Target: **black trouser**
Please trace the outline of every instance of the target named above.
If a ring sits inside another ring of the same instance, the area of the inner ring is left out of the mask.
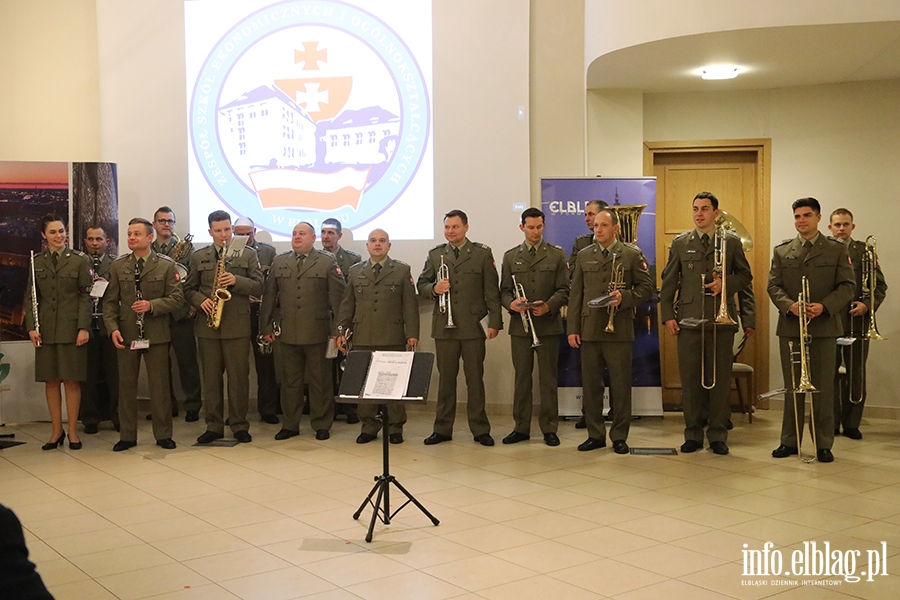
[[[276,380],[276,372],[274,351],[267,354],[262,353],[256,339],[259,334],[259,303],[251,303],[250,308],[251,338],[258,385],[258,411],[261,416],[273,415],[278,412],[280,397],[280,386]]]
[[[105,420],[111,420],[115,425],[119,425],[118,406],[119,391],[118,386],[118,373],[116,349],[110,337],[102,335],[98,332],[92,332],[92,336],[87,345],[88,356],[87,363],[88,368],[87,381],[81,383],[81,403],[79,413],[79,418],[84,425],[96,425]]]

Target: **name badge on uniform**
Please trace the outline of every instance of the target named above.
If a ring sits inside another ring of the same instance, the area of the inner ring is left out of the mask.
[[[150,346],[150,341],[146,339],[135,339],[131,344],[130,350],[148,350]]]

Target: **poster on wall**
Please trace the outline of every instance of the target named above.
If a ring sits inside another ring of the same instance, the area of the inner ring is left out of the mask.
[[[431,239],[433,235],[432,65],[432,2],[420,0],[281,0],[196,0],[185,3],[185,41],[189,160],[188,166],[191,231],[206,231],[208,213],[218,209],[249,218],[276,240],[289,239],[296,223],[307,221],[317,229],[324,219],[336,218],[349,230],[378,227],[395,232],[394,239]]]
[[[626,239],[640,247],[647,259],[652,279],[656,283],[656,178],[543,178],[542,183],[542,209],[546,216],[544,238],[549,242],[560,246],[570,255],[577,237],[592,232],[585,219],[584,210],[588,202],[598,200],[617,209]],[[655,293],[651,300],[637,307],[634,321],[635,339],[633,354],[632,414],[636,416],[662,416],[662,405],[657,298]],[[566,339],[560,342],[559,373],[559,398],[560,414],[564,416],[577,416],[581,414],[581,362],[580,351],[569,347]],[[605,402],[608,407],[608,379]]]
[[[73,248],[88,252],[83,246],[89,228],[96,227],[102,228],[108,240],[107,252],[114,257],[119,253],[118,219],[117,168],[115,163],[91,163],[72,163],[72,200],[73,214],[70,229]]]

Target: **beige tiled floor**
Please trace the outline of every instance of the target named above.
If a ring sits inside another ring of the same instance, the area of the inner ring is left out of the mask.
[[[137,449],[113,455],[114,431],[84,437],[84,450],[40,451],[50,426],[39,424],[3,428],[28,444],[0,451],[0,502],[14,509],[22,520],[33,560],[57,600],[141,599],[220,600],[487,598],[492,600],[541,598],[704,599],[723,598],[897,598],[900,583],[894,576],[900,551],[900,422],[871,420],[864,423],[865,440],[836,439],[834,464],[803,464],[794,458],[775,460],[768,454],[778,443],[780,413],[758,412],[752,425],[736,414],[730,456],[718,457],[708,451],[676,456],[617,456],[608,449],[584,454],[574,451],[585,435],[569,422],[560,424],[561,447],[548,448],[536,433],[531,441],[508,447],[498,442],[512,428],[509,417],[493,417],[496,448],[474,445],[461,418],[452,442],[426,448],[420,441],[431,432],[431,414],[411,410],[405,445],[391,447],[392,472],[442,523],[436,528],[413,506],[407,506],[388,527],[378,523],[373,543],[364,542],[370,508],[358,522],[351,518],[381,469],[380,444],[355,445],[358,427],[336,422],[331,441],[316,442],[309,431],[282,443],[271,439],[278,427],[253,423],[254,443],[230,448],[199,448],[190,446],[204,427],[177,422],[175,451],[158,450],[144,421]],[[776,586],[773,577],[743,577],[742,548],[760,549],[769,540],[787,559],[807,541],[830,542],[833,549],[863,551],[858,570],[865,569],[866,552],[886,541],[890,576],[831,586]],[[682,440],[679,414],[667,414],[665,418],[635,421],[629,442],[636,447],[677,447]],[[393,508],[400,506],[401,494],[393,492]]]

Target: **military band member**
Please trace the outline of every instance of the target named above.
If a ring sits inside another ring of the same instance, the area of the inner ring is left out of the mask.
[[[468,217],[462,210],[452,210],[444,216],[444,236],[448,243],[436,246],[429,251],[423,270],[416,282],[419,296],[434,300],[432,335],[435,341],[439,386],[434,432],[425,440],[425,444],[432,445],[451,440],[456,413],[456,397],[459,362],[462,357],[467,388],[467,408],[468,424],[475,441],[485,446],[494,446],[494,441],[490,434],[490,424],[485,411],[484,370],[485,346],[485,333],[481,325],[482,318],[488,317],[487,339],[494,339],[502,328],[502,318],[499,293],[499,279],[490,247],[467,239]],[[438,278],[442,261],[448,267],[449,278]],[[440,298],[444,293],[447,301],[446,312],[442,312]],[[447,327],[452,313],[454,327]]]
[[[571,252],[567,260],[570,280],[573,273],[578,252],[594,243],[594,218],[600,210],[609,206],[604,200],[591,200],[585,204],[584,213],[585,222],[588,229],[589,233],[578,236],[575,238]],[[584,408],[582,408],[582,417],[576,422],[575,427],[579,429],[583,429],[587,427],[584,415]]]
[[[271,424],[279,423],[277,414],[280,404],[280,387],[277,383],[274,352],[264,353],[258,344],[259,328],[259,317],[261,298],[250,297],[250,306],[251,341],[257,378],[258,390],[258,411],[263,422]],[[248,236],[247,246],[256,250],[263,273],[267,276],[276,254],[275,246],[256,240],[256,228],[254,222],[245,216],[236,220],[233,228],[235,235]]]
[[[716,220],[719,215],[719,200],[708,191],[695,195],[692,205],[693,220],[696,228],[678,236],[673,240],[667,264],[663,271],[660,298],[661,317],[669,334],[677,336],[678,357],[685,428],[681,451],[687,453],[703,449],[704,423],[708,418],[706,436],[714,454],[728,454],[727,427],[730,417],[729,395],[733,360],[733,338],[738,326],[714,324],[721,301],[722,275],[726,278],[727,312],[731,319],[737,321],[734,294],[748,287],[753,279],[738,236],[726,232],[724,237],[726,264],[722,265],[723,275],[714,271],[716,260]],[[707,320],[703,325],[685,326],[684,319]]]
[[[347,283],[349,276],[350,267],[362,261],[361,255],[344,248],[339,243],[343,236],[341,222],[334,218],[324,219],[320,228],[320,236],[323,249],[333,254]],[[359,422],[356,403],[336,403],[335,413],[346,415],[347,424],[354,424]],[[340,367],[342,360],[341,356],[331,360],[332,376],[334,395],[338,395],[342,373]]]
[[[115,429],[119,431],[118,402],[118,374],[116,349],[107,332],[102,314],[102,298],[92,296],[91,338],[87,345],[88,359],[87,363],[88,373],[86,382],[81,383],[81,403],[79,417],[84,426],[84,434],[94,434],[98,432],[100,422],[111,420]],[[84,247],[92,264],[94,281],[108,281],[110,268],[114,259],[109,253],[109,240],[103,228],[99,226],[92,226],[87,229],[84,241]]]
[[[176,445],[172,438],[171,390],[169,386],[169,374],[170,314],[185,303],[179,274],[172,259],[152,251],[153,229],[151,222],[141,218],[135,218],[128,222],[128,246],[131,252],[118,258],[111,266],[109,284],[104,299],[104,320],[112,341],[117,349],[120,387],[119,419],[121,426],[120,440],[112,449],[117,452],[137,446],[137,389],[142,355],[148,376],[153,431],[157,445],[165,449],[174,449]]]
[[[387,232],[378,228],[369,234],[366,246],[369,256],[368,260],[351,267],[348,284],[344,292],[338,317],[339,335],[337,343],[346,352],[346,339],[343,333],[350,330],[353,349],[371,351],[404,351],[417,345],[419,334],[419,317],[416,293],[409,265],[388,256],[391,245]],[[375,439],[382,425],[376,417],[376,404],[360,404],[358,409],[362,424],[357,443],[367,443]],[[406,409],[402,403],[389,403],[387,417],[389,441],[395,444],[403,443],[403,426],[406,421]]]
[[[847,386],[842,386],[836,377],[835,390],[835,435],[843,426],[843,434],[852,439],[863,439],[859,428],[866,398],[866,379],[865,375],[870,341],[866,336],[873,313],[878,310],[886,295],[887,286],[876,255],[875,268],[875,290],[863,297],[863,264],[867,243],[851,238],[855,226],[852,213],[847,208],[839,208],[831,213],[828,227],[836,240],[846,244],[853,267],[857,299],[841,309],[840,313],[844,335],[857,338],[850,346],[839,346],[837,366],[843,361],[847,374]]]
[[[303,409],[304,382],[309,386],[310,423],[317,440],[329,440],[334,413],[334,397],[328,376],[329,370],[325,356],[330,337],[336,334],[334,322],[339,308],[345,285],[341,271],[331,254],[313,248],[316,237],[314,228],[308,222],[302,222],[293,227],[291,251],[279,255],[274,259],[266,284],[260,314],[260,331],[271,342],[275,342],[272,325],[276,315],[282,332],[278,339],[277,351],[281,357],[282,373],[281,382],[282,428],[275,436],[275,440],[283,440],[299,435],[300,422]]]
[[[798,415],[803,413],[804,394],[790,393],[792,368],[796,379],[800,380],[800,369],[793,366],[789,341],[798,349],[801,342],[799,327],[799,301],[803,275],[809,279],[809,302],[806,313],[809,319],[807,331],[812,340],[809,346],[809,379],[818,392],[810,394],[818,460],[831,463],[834,459],[831,451],[834,435],[834,385],[837,355],[837,339],[843,332],[840,313],[853,298],[855,287],[853,270],[846,245],[822,235],[818,230],[821,214],[820,203],[814,198],[801,198],[792,203],[794,225],[799,235],[774,247],[767,291],[779,314],[776,333],[779,338],[783,374],[786,389],[780,445],[771,453],[775,459],[797,454],[801,439],[797,438],[793,402],[797,402]]]
[[[263,288],[263,276],[255,249],[245,247],[238,257],[225,256],[225,271],[214,281],[220,257],[232,241],[231,215],[218,209],[208,216],[209,231],[214,243],[191,255],[188,279],[184,287],[187,301],[202,312],[195,321],[195,332],[198,342],[203,378],[204,405],[207,431],[197,438],[198,443],[208,443],[224,437],[224,405],[223,374],[227,374],[228,386],[228,415],[230,427],[236,440],[243,443],[252,441],[247,420],[249,390],[250,296],[261,296]],[[230,300],[224,302],[220,325],[217,329],[208,325],[208,317],[215,311],[215,304],[211,297],[216,288],[225,288],[231,293]]]
[[[47,243],[47,250],[34,255],[34,281],[29,273],[28,298],[32,298],[32,286],[36,287],[38,312],[36,316],[32,305],[26,311],[26,328],[35,350],[35,381],[45,382],[45,391],[53,428],[51,440],[42,446],[42,450],[51,450],[63,445],[65,435],[62,426],[62,399],[60,384],[64,387],[68,420],[69,448],[75,450],[83,447],[77,432],[77,419],[79,412],[81,391],[80,382],[87,381],[87,347],[91,322],[91,301],[89,292],[93,284],[90,261],[83,253],[66,247],[67,233],[62,217],[47,215],[41,220],[41,234]],[[36,317],[40,328],[37,332]]]
[[[610,381],[610,405],[613,418],[609,435],[617,454],[628,454],[627,436],[630,430],[632,390],[632,361],[634,338],[634,308],[651,298],[653,284],[643,252],[636,246],[619,241],[616,236],[619,229],[618,216],[614,211],[603,209],[594,218],[595,243],[579,252],[576,258],[571,287],[567,324],[569,345],[581,349],[584,409],[589,438],[577,447],[580,452],[606,447],[606,430],[603,416],[604,368],[608,370]],[[609,294],[614,296],[607,308],[591,308],[588,303],[592,300]],[[621,283],[613,285],[615,270],[621,270]]]
[[[184,396],[185,422],[194,422],[199,420],[199,412],[202,405],[201,380],[198,362],[194,320],[198,310],[187,301],[180,308],[170,314],[170,345],[178,364],[179,379]],[[156,235],[150,247],[158,254],[170,257],[181,239],[174,233],[176,222],[176,215],[169,206],[161,206],[154,214],[153,225]],[[170,351],[169,366],[170,371],[169,382],[173,416],[177,416],[178,410],[174,389],[172,364]],[[190,251],[178,261],[187,270],[190,260]],[[180,285],[184,286],[185,280]]]
[[[532,377],[535,353],[539,364],[540,405],[538,421],[545,443],[550,446],[558,446],[560,442],[557,432],[559,412],[558,407],[558,380],[559,336],[564,331],[559,309],[566,304],[568,296],[568,272],[565,254],[562,248],[543,241],[544,213],[535,207],[522,212],[520,228],[524,235],[523,243],[512,248],[504,254],[501,270],[500,292],[502,305],[510,311],[511,322],[509,328],[512,360],[516,375],[513,402],[514,430],[502,440],[505,445],[529,440],[533,408]],[[535,331],[526,331],[522,318],[528,312]],[[524,288],[524,298],[517,298],[516,284]],[[533,308],[521,307],[522,302],[537,303]],[[535,338],[540,345],[532,346]]]

